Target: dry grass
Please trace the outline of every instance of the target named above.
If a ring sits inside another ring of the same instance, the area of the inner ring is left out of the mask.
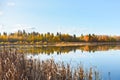
[[[12,49],[7,50],[2,50],[4,51],[0,53],[0,80],[93,80],[93,76],[94,77],[95,77],[94,79],[96,80],[100,80],[99,77],[99,73],[96,73],[96,71],[93,71],[91,67],[87,72],[85,71],[84,71],[83,67],[78,67],[78,68],[73,70],[69,64],[68,65],[64,65],[64,63],[55,63],[53,59],[48,60],[44,61],[33,60],[32,58],[28,60],[27,60],[23,54],[18,53],[16,49]],[[95,79],[96,78],[98,79]]]

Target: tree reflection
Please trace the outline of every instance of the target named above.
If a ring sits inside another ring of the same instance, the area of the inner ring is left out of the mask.
[[[4,49],[3,48],[7,49],[10,48],[15,48],[21,53],[26,53],[30,54],[28,53],[35,54],[49,54],[47,55],[55,53],[59,54],[63,53],[62,54],[68,53],[72,51],[75,53],[77,50],[83,52],[81,53],[85,52],[94,53],[97,51],[107,51],[112,49],[115,50],[119,50],[120,49],[120,45],[93,45],[89,46],[91,45],[77,46],[37,46],[33,45],[29,46],[28,45],[24,46],[15,45],[17,46],[13,45],[15,46],[1,46],[0,49],[1,53]]]

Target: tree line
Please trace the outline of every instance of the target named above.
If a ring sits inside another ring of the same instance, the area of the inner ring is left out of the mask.
[[[120,36],[116,36],[100,35],[91,34],[85,35],[81,34],[80,36],[76,36],[75,34],[73,35],[67,34],[63,34],[59,32],[58,32],[55,34],[49,32],[42,34],[44,33],[32,32],[31,33],[24,31],[26,30],[20,31],[22,30],[18,30],[17,32],[7,34],[6,32],[3,32],[3,34],[0,33],[0,43],[48,43],[63,42],[116,42],[120,41]]]

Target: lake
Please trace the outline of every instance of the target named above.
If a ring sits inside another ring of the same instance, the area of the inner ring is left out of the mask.
[[[55,61],[56,62],[64,62],[64,64],[65,64],[69,63],[72,67],[73,68],[77,67],[79,65],[83,66],[86,70],[90,68],[91,67],[99,72],[99,74],[101,78],[101,80],[120,80],[120,49],[120,45],[94,45],[90,46],[86,45],[82,46],[51,46],[29,46],[29,48],[26,44],[25,46],[5,46],[9,48],[9,47],[13,48],[17,48],[20,52],[25,53],[27,58],[30,58],[32,55],[32,58],[39,60],[44,60],[53,58]],[[2,50],[2,46],[1,48],[0,50]]]

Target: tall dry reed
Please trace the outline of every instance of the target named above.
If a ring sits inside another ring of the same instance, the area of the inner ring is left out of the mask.
[[[65,63],[55,63],[53,59],[51,59],[43,61],[39,61],[35,59],[29,58],[31,59],[26,59],[24,54],[20,53],[17,52],[17,49],[10,49],[8,50],[4,49],[0,54],[0,80],[93,80],[93,76],[97,76],[98,79],[95,80],[100,80],[98,76],[100,75],[98,73],[98,75],[94,72],[93,72],[92,68],[86,72],[85,71],[83,67],[79,67],[79,68],[73,70],[69,64],[65,65],[63,64]]]

